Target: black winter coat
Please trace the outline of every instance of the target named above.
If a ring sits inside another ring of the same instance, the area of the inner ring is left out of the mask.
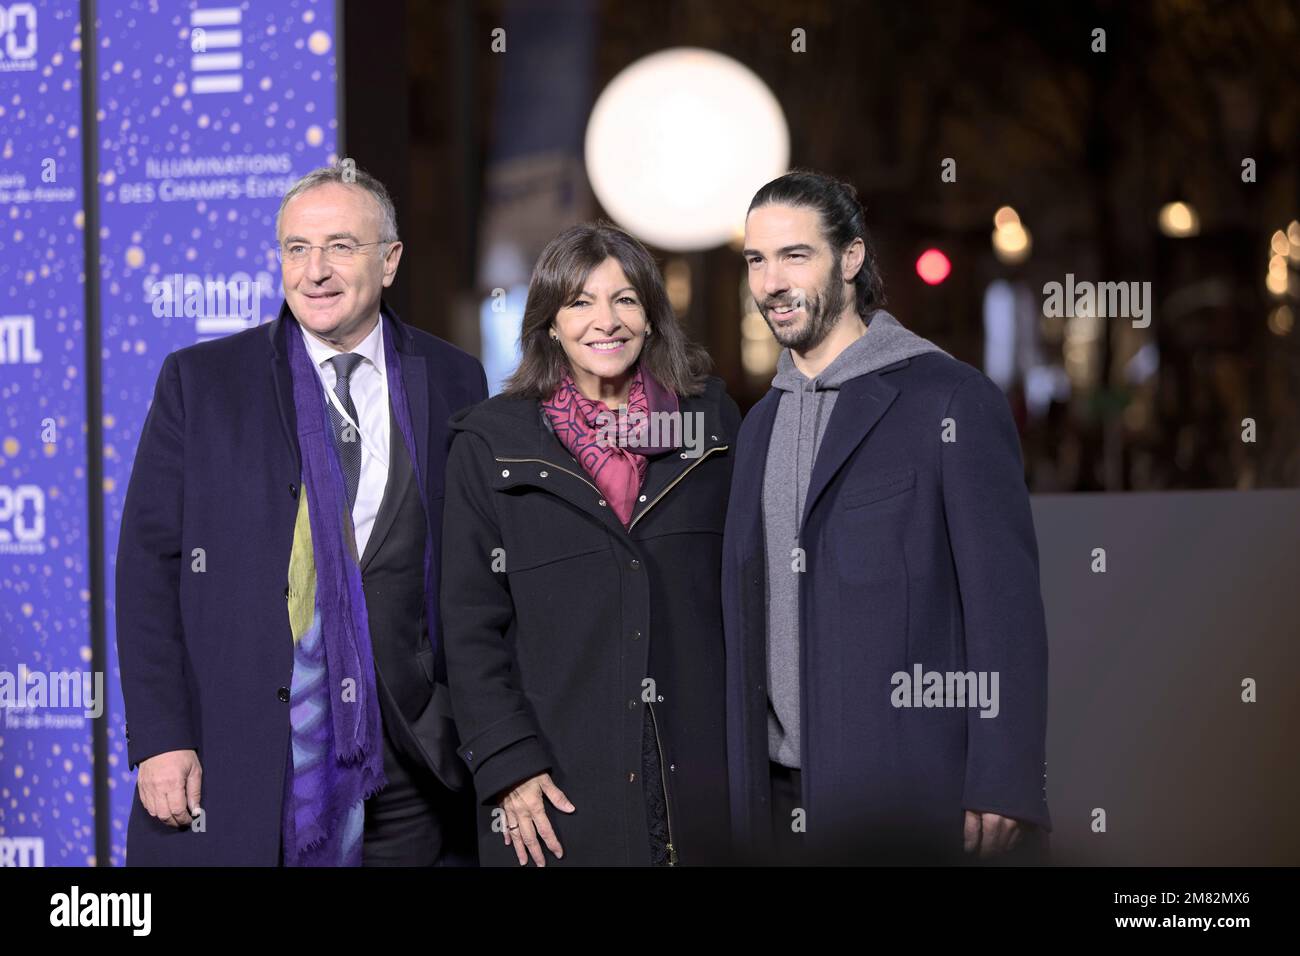
[[[651,457],[630,525],[626,530],[588,475],[551,431],[538,401],[498,396],[453,416],[444,513],[441,612],[452,704],[461,741],[460,754],[472,772],[479,800],[479,855],[483,865],[518,865],[492,813],[501,790],[546,771],[577,809],[568,815],[547,803],[547,815],[565,851],[561,861],[546,852],[547,865],[646,865],[652,862],[646,804],[664,792],[673,863],[723,863],[729,834],[725,723],[724,647],[720,587],[722,535],[740,412],[715,377],[700,397],[680,399],[682,412],[702,414],[703,446],[697,458],[680,449]],[[647,740],[656,746],[658,760],[643,759]],[[647,769],[661,778],[651,787],[643,778]]]

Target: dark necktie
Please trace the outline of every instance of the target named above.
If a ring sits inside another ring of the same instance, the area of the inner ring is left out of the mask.
[[[334,429],[335,441],[344,477],[349,512],[354,505],[358,489],[362,454],[361,438],[354,427],[340,414],[331,402],[328,409]],[[347,353],[328,359],[335,369],[336,377],[334,392],[340,404],[359,427],[359,418],[350,394],[350,377],[363,359],[362,355]]]

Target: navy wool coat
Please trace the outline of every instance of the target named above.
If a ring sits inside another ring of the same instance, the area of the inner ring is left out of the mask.
[[[801,773],[807,844],[827,862],[899,862],[960,858],[965,809],[999,813],[1050,830],[1045,791],[1047,648],[1035,539],[1018,438],[1005,397],[986,375],[937,351],[908,359],[844,382],[814,464],[801,525],[807,567],[800,577]],[[771,825],[767,721],[765,561],[762,510],[764,465],[780,393],[773,389],[750,411],[740,432],[722,563],[727,660],[728,755],[733,832],[740,852],[761,855],[770,847]],[[895,673],[913,674],[916,663],[926,672],[998,672],[998,716],[981,718],[979,707],[897,707]]]
[[[299,333],[286,306],[273,322],[221,339],[180,349],[165,358],[137,451],[123,513],[116,576],[117,629],[130,766],[162,752],[194,748],[201,763],[204,832],[169,827],[148,815],[136,793],[127,832],[129,865],[277,865],[280,847],[281,809],[290,733],[288,694],[293,668],[293,644],[286,599],[287,576],[302,473],[285,335]],[[478,360],[441,340],[403,324],[385,307],[411,409],[417,461],[429,499],[423,502],[434,544],[434,579],[437,583],[444,479],[452,413],[485,397],[486,382]],[[440,652],[433,659],[434,690],[424,706],[399,707],[443,784],[455,788],[467,785],[445,691],[445,666]],[[202,573],[196,572],[196,549],[202,549]],[[430,642],[438,646],[436,621],[431,625]]]

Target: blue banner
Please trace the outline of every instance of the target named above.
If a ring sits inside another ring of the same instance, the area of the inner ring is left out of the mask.
[[[112,862],[122,863],[135,778],[127,763],[114,626],[113,584],[120,517],[136,446],[163,357],[178,348],[252,327],[273,318],[280,303],[280,275],[275,253],[275,214],[286,187],[305,172],[335,160],[337,138],[335,14],[333,0],[263,0],[225,5],[163,0],[103,0],[98,6],[99,247],[98,278],[101,287],[105,534],[108,635],[110,785],[112,789]]]
[[[92,671],[89,611],[85,362],[85,278],[82,146],[80,8],[77,2],[6,3],[0,0],[0,866],[65,866],[95,864],[92,720],[104,711],[103,679]]]

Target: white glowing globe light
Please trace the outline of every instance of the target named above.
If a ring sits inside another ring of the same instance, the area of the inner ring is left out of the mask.
[[[707,249],[732,240],[742,228],[749,203],[758,187],[788,171],[789,135],[786,121],[776,97],[752,71],[727,56],[699,48],[676,48],[644,57],[618,74],[600,95],[591,113],[585,140],[586,169],[596,197],[613,220],[648,244],[672,251]]]

